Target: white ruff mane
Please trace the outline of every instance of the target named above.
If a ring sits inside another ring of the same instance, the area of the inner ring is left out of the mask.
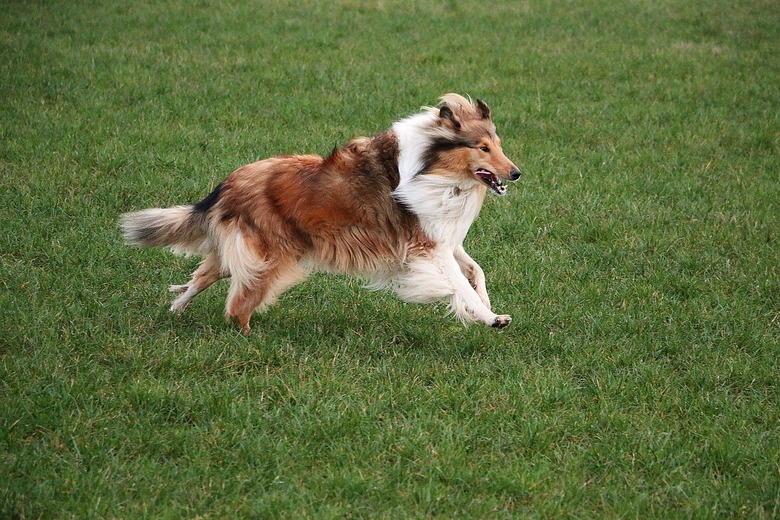
[[[445,135],[449,137],[452,133],[451,131],[442,131],[436,128],[437,115],[431,111],[426,111],[396,122],[392,127],[398,139],[399,149],[399,157],[398,162],[400,177],[399,187],[412,179],[424,167],[423,155],[437,135]]]
[[[404,204],[417,215],[426,234],[441,246],[453,250],[462,243],[471,225],[481,209],[484,193],[482,186],[478,181],[467,179],[458,180],[437,175],[427,174],[418,175],[424,167],[424,155],[437,137],[451,139],[455,137],[453,130],[437,125],[438,112],[435,108],[396,122],[392,128],[398,138],[399,152],[398,162],[400,181],[393,194],[396,199]]]

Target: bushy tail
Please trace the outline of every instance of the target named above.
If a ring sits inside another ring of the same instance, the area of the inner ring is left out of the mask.
[[[175,253],[203,254],[209,251],[208,243],[206,215],[196,210],[195,206],[176,206],[168,208],[151,208],[136,212],[122,214],[120,224],[124,238],[128,244],[143,247],[170,247]]]

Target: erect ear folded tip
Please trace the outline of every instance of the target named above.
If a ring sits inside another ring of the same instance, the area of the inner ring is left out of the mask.
[[[453,125],[454,129],[459,129],[461,126],[461,124],[457,117],[452,110],[447,104],[443,104],[439,109],[439,115],[440,119],[448,122]]]
[[[490,119],[490,109],[486,103],[480,99],[477,99],[477,109],[484,120],[485,119]]]

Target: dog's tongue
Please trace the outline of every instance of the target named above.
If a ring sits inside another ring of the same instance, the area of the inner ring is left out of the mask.
[[[475,173],[492,191],[498,195],[505,195],[506,191],[506,186],[498,179],[496,175],[489,171],[484,169],[478,169]]]

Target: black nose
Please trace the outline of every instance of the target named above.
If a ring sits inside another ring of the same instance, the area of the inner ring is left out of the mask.
[[[520,178],[521,174],[521,171],[517,169],[513,169],[513,170],[509,172],[509,176],[510,180],[515,181]]]

